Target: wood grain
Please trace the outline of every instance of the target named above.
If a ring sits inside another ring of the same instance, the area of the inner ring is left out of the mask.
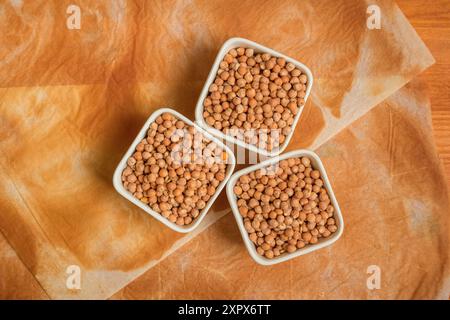
[[[430,2],[421,0],[398,0],[397,3],[405,15],[432,53],[436,60],[436,64],[419,76],[427,81],[429,88],[429,93],[431,102],[433,130],[438,153],[445,170],[448,184],[450,184],[450,1],[446,0],[442,0]]]

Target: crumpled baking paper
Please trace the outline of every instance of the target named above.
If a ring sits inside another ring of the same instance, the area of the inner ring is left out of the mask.
[[[394,2],[376,1],[382,15],[382,29],[367,29],[367,7],[374,1],[267,1],[256,6],[253,2],[231,1],[91,1],[77,1],[81,14],[80,30],[67,28],[68,7],[73,1],[7,1],[0,4],[0,178],[0,229],[11,260],[23,266],[22,271],[36,280],[36,290],[42,289],[49,298],[107,298],[179,248],[230,210],[223,193],[198,230],[187,235],[174,233],[118,195],[112,187],[112,174],[119,160],[149,115],[160,106],[173,107],[193,120],[194,106],[219,47],[228,38],[238,36],[250,39],[284,53],[308,65],[314,74],[313,90],[298,126],[291,147],[317,148],[393,93],[435,61]],[[5,297],[14,296],[23,286],[12,266],[0,278]],[[71,289],[67,287],[68,269],[73,264],[81,269],[81,289]],[[348,254],[341,263],[352,263]],[[181,273],[183,265],[172,265]]]
[[[446,183],[432,136],[430,107],[421,81],[414,80],[319,148],[317,152],[323,161],[342,211],[345,225],[342,237],[333,245],[277,265],[263,266],[256,264],[248,254],[232,214],[227,215],[189,243],[113,296],[114,299],[173,299],[177,298],[234,299],[450,299],[450,251],[449,247],[450,207]]]

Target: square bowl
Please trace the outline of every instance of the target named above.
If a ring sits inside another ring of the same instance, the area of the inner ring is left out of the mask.
[[[262,265],[271,265],[286,261],[294,258],[314,251],[323,248],[332,244],[339,239],[343,232],[344,227],[344,223],[341,212],[325,170],[323,165],[317,154],[309,150],[299,149],[287,153],[264,161],[236,172],[232,176],[229,180],[226,190],[228,199],[245,245],[251,257],[258,263]],[[237,204],[237,198],[233,190],[236,183],[240,177],[244,175],[262,168],[265,168],[278,162],[285,159],[302,157],[305,156],[309,158],[313,167],[320,172],[323,181],[331,202],[335,209],[334,216],[338,230],[327,238],[322,238],[315,244],[309,244],[293,253],[285,253],[272,259],[265,258],[257,253],[255,245],[250,239],[244,225],[243,219],[239,212]]]
[[[189,232],[195,229],[201,222],[232,174],[235,166],[235,158],[232,151],[218,139],[206,131],[178,112],[170,108],[160,108],[151,114],[151,115],[145,123],[133,142],[128,149],[122,158],[115,171],[113,177],[113,184],[118,193],[149,214],[159,221],[175,231],[183,233]],[[185,122],[187,125],[195,127],[204,137],[214,142],[227,153],[227,168],[225,178],[218,186],[214,195],[210,198],[205,207],[200,213],[198,217],[190,224],[185,226],[180,226],[170,221],[159,213],[153,210],[146,204],[136,198],[123,186],[121,178],[123,170],[127,167],[127,160],[135,151],[136,147],[142,139],[146,138],[147,131],[152,123],[163,113],[170,113],[175,117]]]
[[[197,102],[195,113],[196,122],[204,129],[216,136],[231,143],[236,144],[253,152],[255,152],[268,157],[277,155],[284,151],[292,137],[295,129],[308,98],[310,94],[313,83],[313,75],[309,68],[300,62],[274,50],[249,40],[242,38],[231,38],[224,43],[218,53]],[[305,103],[300,107],[295,117],[289,134],[281,145],[273,150],[270,151],[245,142],[230,135],[228,135],[217,129],[208,125],[203,117],[203,112],[204,108],[203,103],[208,94],[209,87],[214,82],[220,63],[228,52],[232,49],[240,47],[251,48],[256,52],[265,52],[275,57],[285,58],[286,62],[290,62],[307,75],[308,79],[306,86],[306,90],[304,99]]]

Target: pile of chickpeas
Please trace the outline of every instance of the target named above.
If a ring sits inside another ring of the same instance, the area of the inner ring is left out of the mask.
[[[270,151],[282,145],[291,131],[294,119],[300,108],[305,103],[306,87],[308,80],[307,76],[293,64],[280,57],[274,57],[267,53],[255,53],[253,49],[240,47],[229,51],[221,62],[214,82],[210,85],[208,94],[203,103],[204,108],[203,116],[207,124],[212,127],[245,142]]]
[[[258,254],[269,259],[280,256],[284,253],[292,253],[308,245],[316,244],[322,238],[326,238],[338,230],[334,216],[334,209],[319,170],[312,167],[311,160],[307,157],[284,159],[276,165],[254,171],[240,177],[234,187],[238,208],[243,220],[245,228],[251,241],[255,244]]]
[[[199,215],[215,192],[220,183],[225,179],[227,166],[227,153],[215,143],[207,139],[193,127],[169,113],[164,113],[151,124],[146,136],[137,146],[133,155],[127,159],[127,166],[122,173],[122,180],[124,187],[138,199],[170,221],[181,226],[191,224]]]

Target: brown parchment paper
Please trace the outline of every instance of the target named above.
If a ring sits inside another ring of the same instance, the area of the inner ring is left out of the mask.
[[[432,137],[430,110],[422,82],[415,80],[386,100],[322,146],[317,151],[324,163],[343,214],[345,226],[343,236],[331,246],[274,266],[260,266],[251,259],[243,243],[233,215],[228,214],[195,239],[113,296],[114,299],[184,298],[227,299],[450,299],[450,253],[449,244],[450,210],[447,186]],[[373,271],[367,273],[369,266],[378,266],[380,273],[380,289],[369,290],[366,283]]]
[[[84,1],[77,2],[81,9],[81,30],[68,30],[66,25],[68,1],[1,1],[0,6],[0,199],[0,230],[20,260],[50,298],[106,298],[149,269],[228,212],[228,203],[222,194],[200,229],[186,236],[172,232],[114,192],[111,181],[113,170],[145,120],[159,106],[172,106],[193,120],[193,107],[219,47],[228,37],[239,36],[259,42],[300,60],[310,67],[315,77],[313,90],[295,135],[295,146],[316,148],[397,90],[434,61],[429,52],[395,4],[390,1],[376,1],[382,12],[382,30],[369,30],[366,26],[366,1],[267,1],[256,4],[251,1]],[[82,273],[82,290],[68,290],[66,268],[74,264],[80,266]],[[15,283],[11,276],[0,277],[1,282]]]
[[[0,234],[0,272],[1,276],[0,287],[0,299],[48,299],[48,297],[43,289],[31,273],[22,262],[13,249],[9,244],[2,234]]]

